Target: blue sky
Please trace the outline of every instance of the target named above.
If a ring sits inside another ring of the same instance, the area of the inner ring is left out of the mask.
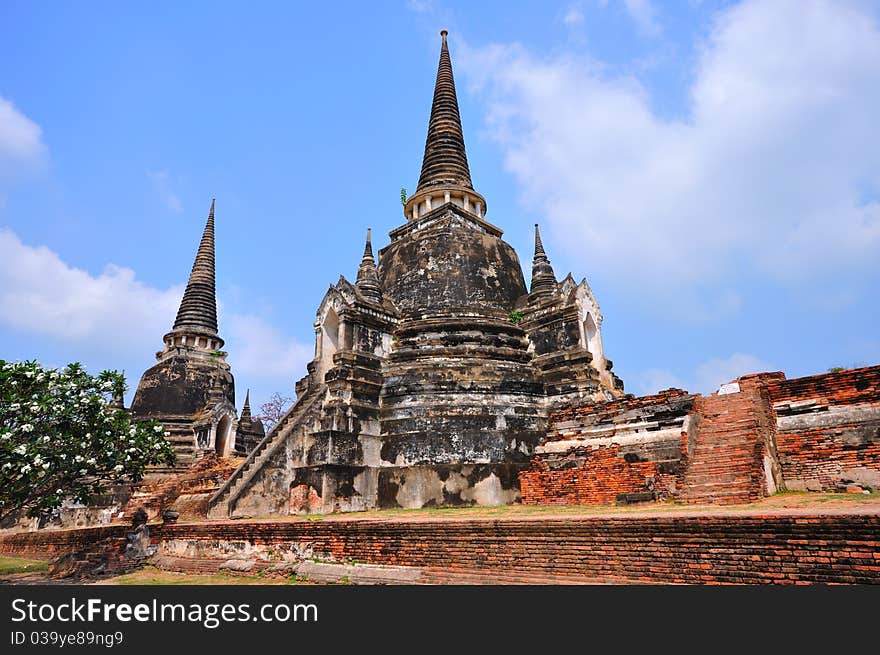
[[[874,2],[589,0],[553,3],[408,1],[369,3],[63,3],[3,2],[0,16],[0,357],[59,365],[78,359],[92,369],[125,368],[132,388],[153,358],[173,320],[212,196],[217,198],[217,248],[220,325],[239,388],[239,405],[248,386],[257,405],[276,389],[290,394],[313,350],[315,311],[327,287],[342,274],[354,279],[367,226],[378,249],[403,218],[398,192],[417,184],[442,29],[448,29],[474,186],[488,199],[488,219],[502,228],[530,273],[532,223],[539,222],[557,276],[587,277],[604,312],[604,347],[630,392],[647,393],[672,385],[705,392],[741,373],[781,369],[791,377],[880,361],[877,293],[880,274],[880,5]]]

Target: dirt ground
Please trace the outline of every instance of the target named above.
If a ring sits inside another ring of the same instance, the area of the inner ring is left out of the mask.
[[[416,509],[392,509],[318,515],[278,517],[253,517],[246,520],[276,522],[280,521],[389,520],[393,521],[428,520],[517,519],[564,517],[624,517],[696,515],[767,514],[815,514],[880,513],[880,493],[858,494],[799,492],[783,492],[750,504],[722,506],[714,505],[694,505],[672,502],[645,503],[626,506],[539,506],[511,505],[488,507],[455,507]]]

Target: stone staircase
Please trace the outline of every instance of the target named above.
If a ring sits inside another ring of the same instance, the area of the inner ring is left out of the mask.
[[[684,477],[680,499],[693,504],[739,504],[757,501],[765,495],[763,460],[764,438],[763,412],[757,411],[762,400],[758,391],[743,391],[733,394],[699,397],[695,410],[702,416],[695,449]]]
[[[228,518],[234,502],[259,473],[262,467],[277,451],[285,442],[290,433],[297,428],[310,409],[324,397],[327,387],[322,384],[310,390],[295,403],[211,498],[208,504],[208,518],[215,519]]]

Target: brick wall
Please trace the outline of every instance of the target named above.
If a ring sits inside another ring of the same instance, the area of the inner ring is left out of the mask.
[[[774,403],[785,401],[789,402],[819,399],[834,404],[880,403],[880,365],[790,379],[776,379],[767,383],[766,387]]]
[[[75,552],[88,549],[95,543],[107,539],[123,538],[132,527],[124,525],[107,525],[96,527],[61,530],[43,530],[31,532],[8,533],[0,536],[0,550],[3,554],[43,560],[51,560]]]
[[[520,472],[520,485],[523,505],[581,505],[614,504],[619,494],[646,492],[646,480],[652,480],[656,489],[662,491],[676,488],[676,474],[661,471],[657,462],[646,461],[628,461],[616,445],[572,450],[569,454],[573,460],[579,460],[577,467],[560,470],[550,470],[542,457],[534,457],[530,470]]]
[[[519,474],[522,503],[540,505],[613,504],[624,495],[639,494],[643,499],[647,492],[654,491],[659,498],[676,495],[687,462],[689,442],[685,419],[693,408],[696,397],[680,390],[671,389],[659,394],[642,397],[629,396],[608,403],[579,405],[561,409],[551,414],[547,438],[536,450],[529,469]]]
[[[737,515],[603,518],[431,520],[407,521],[350,520],[279,522],[236,522],[170,525],[152,527],[154,539],[165,543],[185,541],[193,554],[206,553],[225,543],[239,549],[258,544],[273,546],[273,552],[295,553],[328,561],[410,566],[457,570],[508,571],[575,578],[602,578],[661,583],[853,583],[880,584],[880,518],[876,515],[742,515]],[[40,543],[57,547],[71,542],[70,532],[76,532],[78,540],[106,538],[112,527],[57,533],[48,531],[0,536],[0,551],[26,554]]]
[[[785,485],[789,489],[838,491],[858,486],[880,489],[880,366],[876,366],[788,380],[775,380],[766,385],[775,411],[777,423],[777,447]]]
[[[519,474],[524,504],[611,504],[622,494],[644,492],[646,479],[651,478],[660,494],[695,503],[749,503],[783,486],[791,490],[848,491],[880,488],[880,366],[786,380],[780,372],[751,374],[736,379],[740,392],[702,397],[672,389],[653,396],[623,398],[609,403],[569,407],[551,414],[546,441],[537,447],[529,470]],[[679,436],[674,433],[684,414],[690,417],[692,430],[683,425]],[[676,440],[681,454],[673,453]]]

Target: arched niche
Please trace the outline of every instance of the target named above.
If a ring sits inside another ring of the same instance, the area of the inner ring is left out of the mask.
[[[341,329],[340,320],[338,314],[331,305],[326,311],[321,322],[320,337],[320,352],[319,379],[322,380],[324,375],[333,365],[333,355],[340,349],[340,337]]]
[[[582,324],[584,340],[584,347],[593,355],[594,361],[600,361],[602,358],[602,353],[601,342],[598,328],[592,314],[587,312]]]
[[[233,447],[232,422],[229,416],[224,415],[220,420],[216,427],[215,435],[215,451],[219,456],[224,457],[228,456],[231,452]]]

